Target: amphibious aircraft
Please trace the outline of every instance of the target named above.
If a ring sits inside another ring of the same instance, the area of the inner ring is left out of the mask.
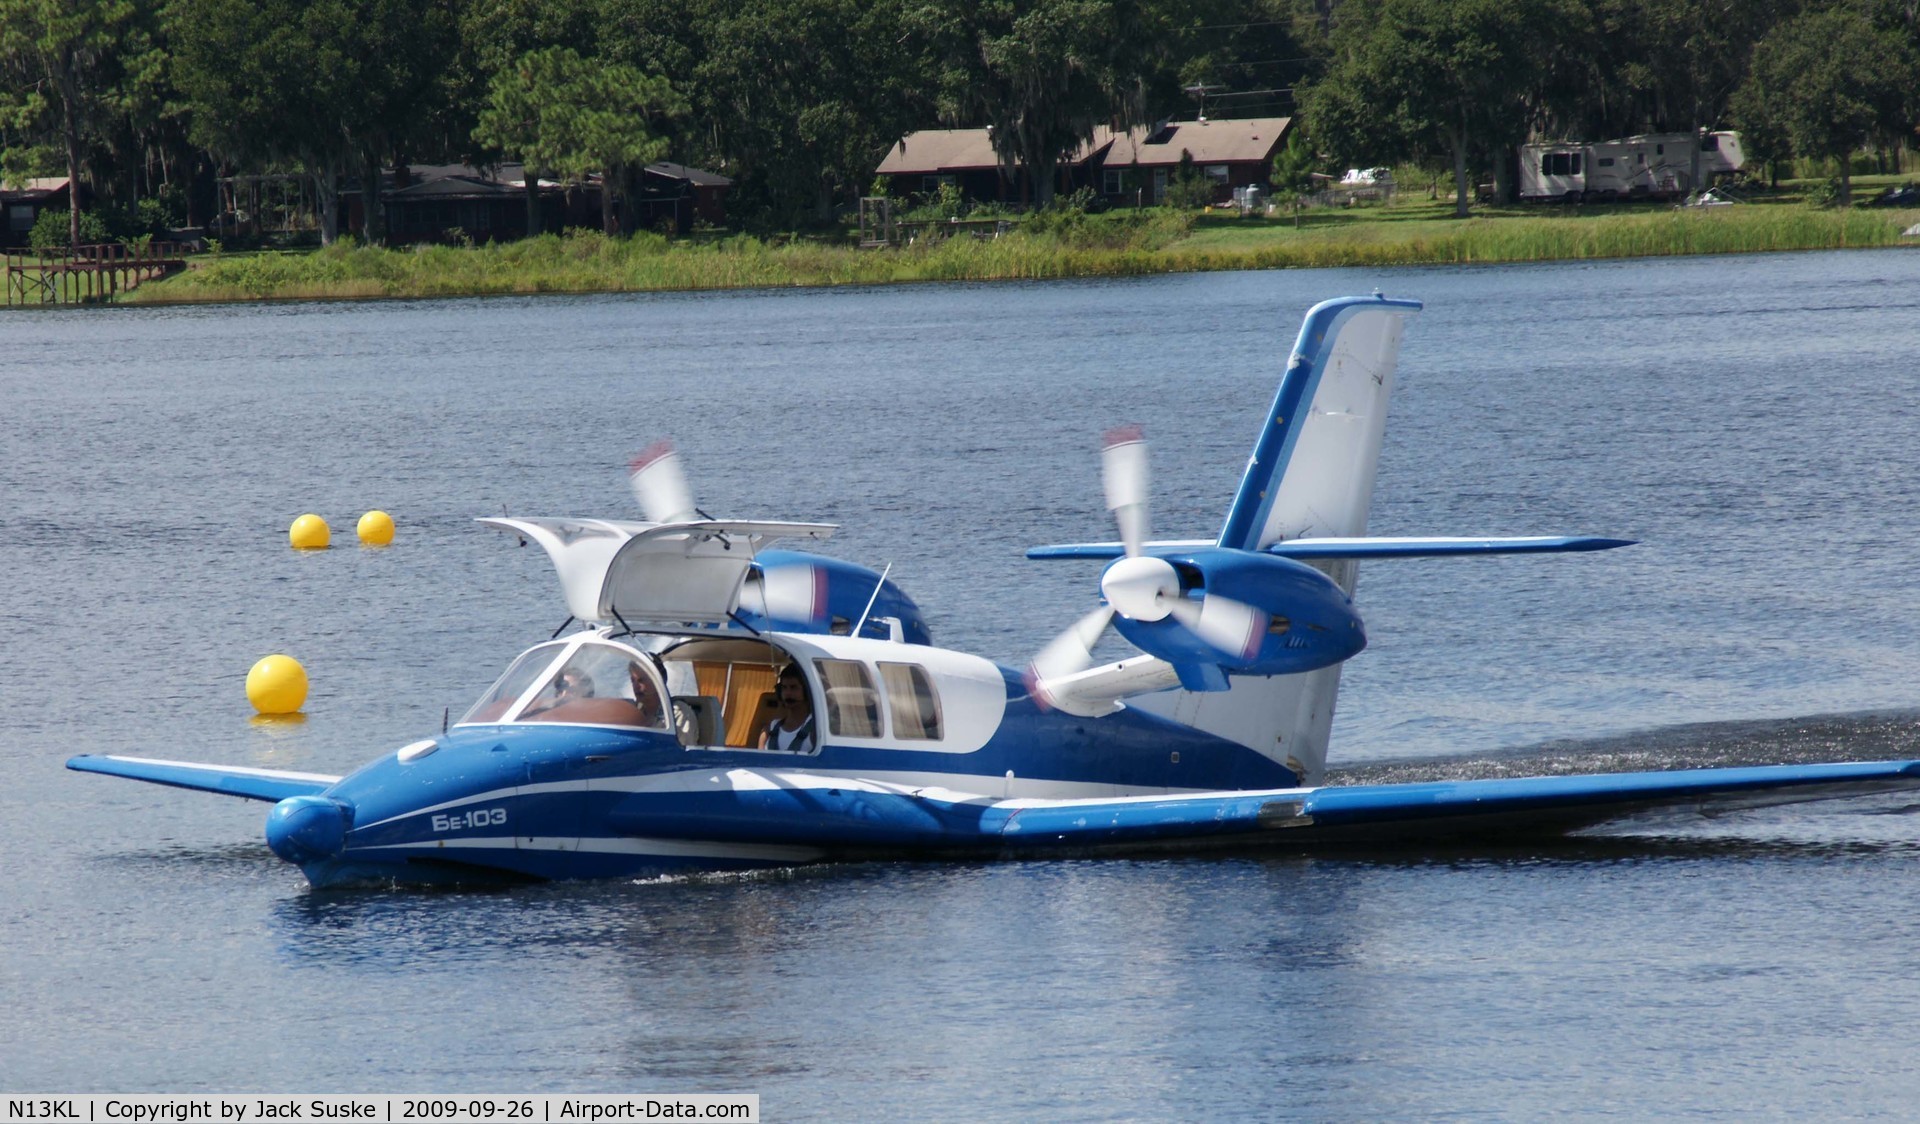
[[[1018,856],[1218,845],[1287,847],[1563,832],[1660,806],[1732,806],[1920,787],[1920,761],[1775,766],[1410,784],[1327,786],[1326,750],[1342,663],[1367,644],[1352,594],[1360,561],[1604,550],[1629,542],[1581,536],[1369,538],[1365,531],[1403,328],[1421,304],[1377,295],[1325,301],[1308,312],[1217,538],[1161,541],[1149,537],[1146,449],[1137,429],[1110,432],[1103,455],[1106,500],[1119,526],[1117,540],[1033,548],[1030,558],[1102,560],[1101,602],[1019,670],[934,644],[917,605],[883,573],[813,553],[764,549],[775,540],[823,541],[831,524],[711,518],[694,506],[677,453],[662,443],[635,460],[631,479],[645,519],[486,518],[481,523],[546,549],[576,630],[530,647],[455,724],[383,755],[346,777],[122,756],[75,756],[68,767],[269,802],[267,844],[317,886],[639,876],[879,857]],[[1138,652],[1114,661],[1094,653],[1110,628]]]

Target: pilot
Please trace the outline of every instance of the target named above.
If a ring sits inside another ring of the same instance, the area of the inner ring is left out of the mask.
[[[633,701],[641,714],[641,725],[654,727],[662,724],[664,710],[660,697],[651,680],[638,664],[629,663],[628,671]]]
[[[805,679],[796,665],[788,664],[779,672],[775,692],[776,712],[760,741],[760,748],[791,753],[812,753],[816,747],[816,729]]]
[[[552,684],[529,704],[522,716],[523,720],[551,712],[569,702],[589,697],[593,694],[591,682],[580,668],[569,666],[562,671]]]

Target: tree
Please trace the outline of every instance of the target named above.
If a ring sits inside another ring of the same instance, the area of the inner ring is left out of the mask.
[[[1778,26],[1755,48],[1751,73],[1743,94],[1755,118],[1775,123],[1802,156],[1839,161],[1840,206],[1851,202],[1851,153],[1875,138],[1899,134],[1910,128],[1916,109],[1916,89],[1920,89],[1920,65],[1902,34],[1880,28],[1858,10],[1843,7],[1805,13]]]
[[[733,201],[757,210],[762,221],[776,225],[830,221],[836,203],[853,204],[892,144],[933,115],[933,102],[916,54],[901,47],[901,0],[767,0],[745,5],[725,0],[704,0],[695,7],[696,60],[689,76],[690,95],[704,124],[705,143],[736,179]]]
[[[1293,214],[1296,228],[1300,226],[1300,213],[1303,202],[1313,189],[1313,174],[1317,165],[1317,159],[1303,129],[1296,127],[1291,130],[1286,145],[1274,156],[1271,177],[1275,193],[1286,201]]]
[[[0,88],[0,126],[6,133],[51,140],[64,157],[69,183],[69,245],[78,246],[83,144],[113,85],[111,71],[119,60],[123,36],[137,16],[132,0],[0,0],[0,73],[6,80]],[[8,164],[20,164],[21,156],[10,152]]]
[[[933,0],[917,12],[911,25],[928,45],[937,66],[943,116],[952,121],[984,121],[991,131],[993,149],[1010,176],[1017,165],[1026,168],[1036,208],[1050,204],[1060,163],[1089,141],[1099,124],[1133,125],[1144,118],[1143,80],[1165,42],[1163,12],[1141,0]]]
[[[542,174],[581,180],[594,172],[602,172],[603,228],[614,231],[611,198],[619,169],[652,162],[665,156],[668,142],[650,129],[651,115],[685,112],[685,102],[664,79],[647,75],[633,67],[596,58],[584,58],[568,47],[550,47],[524,54],[513,67],[495,76],[487,106],[481,113],[474,137],[523,160],[528,194],[528,235],[539,233],[537,182]]]
[[[228,157],[257,165],[292,160],[313,177],[319,202],[322,242],[332,244],[339,232],[339,192],[342,173],[357,157],[363,169],[363,205],[371,220],[378,212],[379,163],[382,150],[431,112],[435,73],[452,50],[452,24],[436,0],[174,0],[175,80],[193,112],[191,135],[195,142]]]
[[[1328,73],[1302,95],[1302,113],[1325,144],[1354,165],[1387,164],[1412,152],[1446,151],[1452,156],[1458,217],[1470,214],[1469,156],[1482,152],[1504,153],[1524,139],[1553,51],[1587,24],[1587,11],[1577,0],[1351,0],[1336,10]]]

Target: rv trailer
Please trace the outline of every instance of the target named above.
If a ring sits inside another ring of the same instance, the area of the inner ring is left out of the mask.
[[[1703,186],[1742,170],[1745,163],[1738,132],[1722,131],[1695,135],[1686,133],[1649,134],[1599,142],[1560,142],[1522,145],[1520,149],[1520,196],[1522,200],[1600,201],[1626,199],[1682,197]],[[1692,182],[1696,142],[1699,150],[1700,185]]]

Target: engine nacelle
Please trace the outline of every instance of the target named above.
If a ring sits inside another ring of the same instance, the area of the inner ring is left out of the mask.
[[[890,633],[882,618],[898,619],[905,642],[931,645],[930,633],[916,603],[890,580],[884,582],[879,572],[853,563],[797,551],[768,550],[760,552],[742,587],[737,615],[754,629],[803,633],[847,635],[865,613],[866,621],[859,634],[885,640]]]
[[[1139,650],[1183,668],[1209,665],[1235,673],[1267,675],[1305,672],[1343,662],[1366,647],[1365,627],[1349,596],[1327,575],[1304,563],[1265,554],[1215,548],[1162,556],[1177,575],[1182,595],[1198,607],[1199,632],[1174,614],[1150,621],[1114,616],[1114,627]],[[1206,602],[1216,597],[1237,605],[1218,604],[1212,618]]]

